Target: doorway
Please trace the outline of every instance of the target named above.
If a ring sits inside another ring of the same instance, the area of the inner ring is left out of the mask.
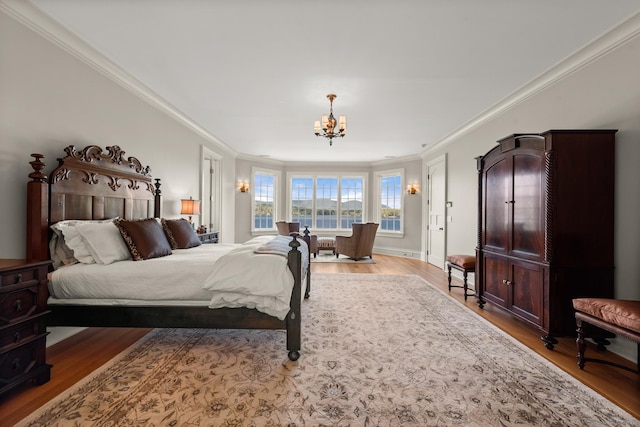
[[[426,243],[425,241],[426,254],[425,261],[438,267],[444,269],[446,253],[446,185],[447,179],[446,160],[446,154],[427,163],[426,170],[427,193],[426,221],[427,227],[425,235]]]
[[[201,203],[201,224],[206,226],[208,231],[220,231],[221,205],[221,171],[220,158],[217,154],[201,145],[201,193],[200,197]]]

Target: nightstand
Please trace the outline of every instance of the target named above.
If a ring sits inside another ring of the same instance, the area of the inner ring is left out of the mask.
[[[200,240],[203,244],[214,243],[218,243],[218,238],[219,232],[217,231],[213,231],[211,232],[197,234]]]
[[[47,314],[48,281],[47,277],[50,261],[31,262],[15,259],[0,259],[0,395],[26,381],[32,380],[37,384],[43,384],[49,381],[51,365],[46,364],[46,327],[44,319]]]

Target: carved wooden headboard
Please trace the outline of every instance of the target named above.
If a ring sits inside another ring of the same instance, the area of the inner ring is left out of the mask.
[[[45,165],[42,161],[44,155],[32,154],[35,160],[30,162],[34,170],[29,176],[32,180],[28,183],[27,196],[27,260],[50,260],[48,252],[49,225],[66,219],[103,219],[117,217],[128,219],[136,219],[160,216],[160,180],[156,179],[154,185],[149,166],[145,166],[135,157],[125,157],[125,152],[118,146],[106,147],[106,151],[92,144],[79,151],[72,144],[64,149],[67,155],[58,160],[59,164],[50,174],[48,180],[43,171]]]

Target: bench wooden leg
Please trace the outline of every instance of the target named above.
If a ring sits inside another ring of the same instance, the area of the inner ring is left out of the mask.
[[[584,368],[586,362],[595,362],[612,366],[627,370],[635,373],[640,374],[640,334],[607,322],[577,310],[575,314],[577,329],[577,362],[580,369]],[[617,335],[625,337],[637,343],[638,351],[638,360],[634,369],[622,364],[598,358],[588,358],[585,356],[586,350],[586,343],[585,339],[586,333],[585,329],[587,325],[592,325],[613,333]]]
[[[465,270],[463,272],[463,284],[464,300],[467,301],[468,293],[468,285],[467,278],[468,272],[469,271]]]
[[[576,320],[577,328],[577,338],[576,342],[577,346],[577,363],[580,369],[583,370],[585,365],[585,358],[586,344],[584,340],[584,331],[583,324],[582,320],[578,319]]]
[[[451,291],[451,288],[463,288],[464,294],[464,300],[466,301],[469,296],[476,296],[475,292],[471,293],[468,292],[468,272],[476,270],[465,269],[457,265],[452,264],[447,262],[448,277],[447,275],[448,281],[448,290]],[[452,268],[461,271],[463,274],[463,286],[452,285]]]

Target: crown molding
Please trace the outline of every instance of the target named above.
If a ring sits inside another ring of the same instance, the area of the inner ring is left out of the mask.
[[[54,44],[108,78],[157,109],[163,112],[201,137],[212,143],[218,148],[235,157],[237,152],[183,113],[170,103],[116,64],[86,42],[45,13],[32,2],[25,0],[0,0],[0,10],[9,16]]]
[[[481,126],[532,97],[563,79],[580,70],[640,35],[640,12],[625,20],[611,30],[598,37],[549,69],[525,85],[513,92],[491,107],[464,124],[456,130],[423,151],[420,155],[424,160],[430,153],[454,141],[465,134]]]
[[[244,160],[256,163],[261,163],[289,167],[307,167],[316,165],[325,167],[329,163],[334,163],[334,162],[320,161],[288,161],[240,153],[235,157],[239,160]],[[403,164],[412,161],[421,160],[421,156],[417,154],[400,157],[394,157],[394,158],[368,162],[335,162],[341,168],[349,167],[366,168],[378,167],[388,165]]]
[[[281,160],[268,157],[258,156],[247,154],[242,153],[238,153],[236,157],[237,160],[244,160],[256,163],[270,164],[276,166],[283,166],[286,162]]]
[[[413,161],[421,160],[421,156],[417,154],[413,154],[405,156],[398,157],[388,158],[371,162],[370,165],[372,167],[376,167],[388,165],[398,164],[402,164]]]

